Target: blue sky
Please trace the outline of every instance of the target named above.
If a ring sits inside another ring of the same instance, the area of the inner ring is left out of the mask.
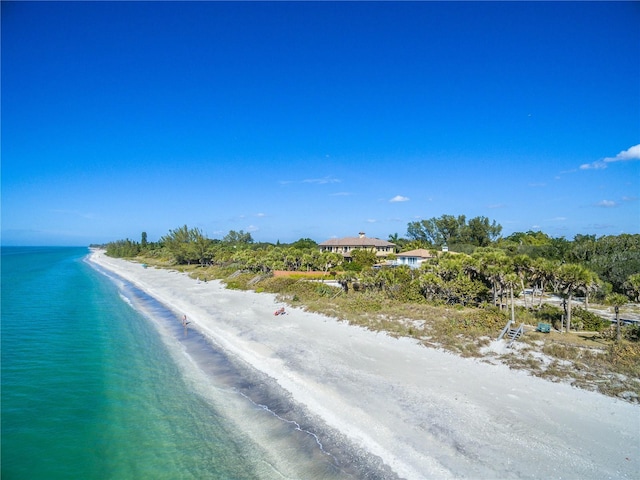
[[[640,233],[640,3],[411,2],[407,3],[250,2],[2,2],[2,245],[84,245],[126,238],[138,239],[144,230],[152,242],[181,225],[199,228],[211,238],[221,238],[231,230],[250,232],[256,241],[288,242],[307,237],[319,241],[359,233],[386,239],[391,234],[406,235],[407,223],[446,214],[489,217],[503,226],[503,235],[531,229],[570,239],[577,233],[602,235]]]

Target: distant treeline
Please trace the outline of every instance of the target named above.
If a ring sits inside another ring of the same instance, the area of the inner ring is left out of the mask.
[[[409,223],[406,237],[390,234],[388,240],[397,246],[397,253],[423,247],[439,253],[444,245],[448,246],[449,254],[439,254],[416,270],[370,268],[380,259],[367,250],[355,251],[348,263],[341,255],[330,252],[321,252],[315,240],[304,238],[289,244],[255,242],[250,233],[232,230],[221,239],[209,239],[198,229],[185,226],[170,231],[157,242],[148,242],[146,232],[142,233],[140,241],[120,240],[106,244],[107,255],[118,257],[134,257],[142,255],[170,261],[174,264],[225,265],[234,264],[240,269],[265,273],[274,270],[309,271],[331,271],[341,274],[344,288],[354,283],[360,288],[388,288],[393,284],[395,294],[417,295],[426,300],[444,303],[477,304],[488,301],[495,304],[511,290],[553,291],[570,298],[577,295],[615,303],[640,302],[640,235],[625,234],[614,236],[576,235],[573,240],[549,236],[541,231],[517,232],[501,238],[502,227],[484,216],[466,220],[465,216],[444,215],[437,218]]]

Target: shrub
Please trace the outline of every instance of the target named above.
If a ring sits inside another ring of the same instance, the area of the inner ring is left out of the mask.
[[[558,307],[548,304],[544,304],[540,309],[535,312],[535,318],[543,322],[552,324],[555,328],[559,328],[562,319],[562,315],[564,314],[563,310]]]
[[[632,325],[625,327],[623,331],[624,335],[624,338],[630,341],[635,342],[639,342],[640,340],[640,325]]]
[[[583,330],[600,332],[610,326],[611,322],[602,318],[594,313],[579,307],[578,307],[573,310],[572,314],[574,321],[580,320],[582,323]]]
[[[609,356],[611,363],[615,365],[624,372],[636,376],[640,375],[640,344],[625,342],[613,342],[609,348]]]
[[[319,283],[315,288],[316,294],[322,297],[332,297],[341,292],[341,289],[338,289],[334,287],[332,287],[323,283]]]

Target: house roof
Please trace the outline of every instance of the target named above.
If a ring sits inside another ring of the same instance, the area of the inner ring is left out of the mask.
[[[334,239],[330,239],[323,242],[318,245],[321,246],[328,246],[339,247],[343,246],[358,247],[387,247],[396,246],[393,243],[383,240],[375,238],[361,237],[344,237],[346,238]]]
[[[396,257],[412,257],[427,258],[431,258],[434,256],[429,250],[425,249],[416,249],[410,251],[398,253]]]

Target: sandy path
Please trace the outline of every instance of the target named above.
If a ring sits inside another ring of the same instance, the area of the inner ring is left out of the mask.
[[[289,308],[285,316],[273,316],[279,306],[272,295],[226,290],[217,282],[198,282],[180,273],[151,268],[105,256],[100,252],[92,252],[93,261],[129,280],[181,314],[185,313],[195,325],[230,352],[273,378],[299,402],[356,443],[382,458],[399,476],[412,479],[435,478],[595,478],[640,478],[640,406],[532,377],[524,373],[423,347],[408,339],[399,340],[345,324],[324,316]]]

